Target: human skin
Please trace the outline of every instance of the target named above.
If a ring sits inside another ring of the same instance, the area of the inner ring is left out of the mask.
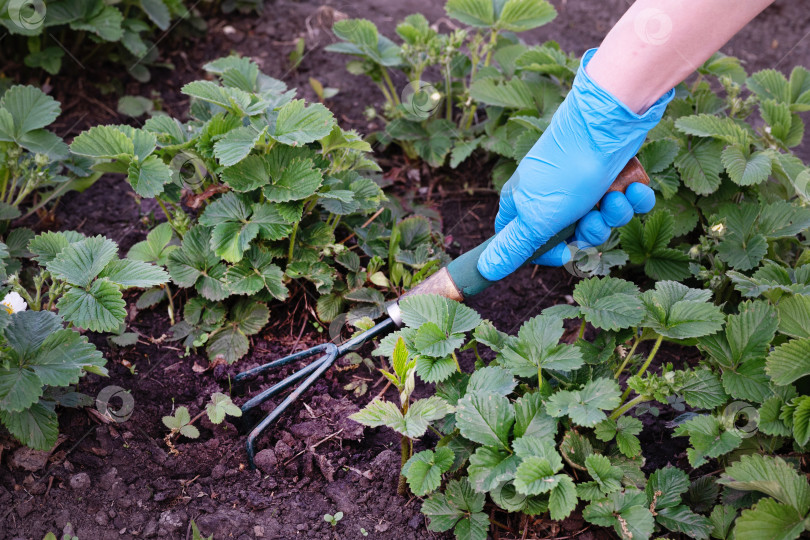
[[[608,33],[586,69],[593,80],[637,113],[642,113],[666,92],[685,79],[726,43],[774,0],[637,0]]]

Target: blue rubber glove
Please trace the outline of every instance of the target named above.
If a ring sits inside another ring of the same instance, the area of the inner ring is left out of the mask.
[[[495,222],[496,236],[479,258],[478,269],[484,277],[492,281],[501,279],[521,266],[550,238],[569,225],[579,220],[574,238],[577,246],[597,246],[606,241],[612,227],[625,225],[636,214],[651,211],[655,201],[654,191],[640,183],[631,184],[624,194],[617,192],[605,193],[628,161],[637,153],[648,133],[660,120],[668,103],[674,96],[674,89],[667,93],[642,115],[636,114],[590,79],[584,68],[597,49],[591,49],[584,55],[572,89],[553,117],[549,126],[522,161],[501,192],[500,207]],[[533,262],[550,266],[561,266],[571,258],[571,251],[565,243],[561,243]],[[592,210],[601,201],[599,210]]]

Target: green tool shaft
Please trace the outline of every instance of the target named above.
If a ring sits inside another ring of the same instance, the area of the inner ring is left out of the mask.
[[[494,236],[458,257],[447,266],[403,295],[404,296],[420,294],[438,294],[452,299],[459,300],[478,294],[494,283],[485,278],[478,270],[478,260],[494,237]],[[618,191],[623,193],[629,185],[636,182],[649,185],[649,178],[637,158],[632,158],[623,169],[612,183],[607,191]],[[533,261],[573,235],[576,229],[576,222],[566,227],[551,238],[532,255],[526,262]]]
[[[478,260],[495,236],[494,235],[474,248],[461,255],[450,263],[447,268],[451,278],[464,298],[476,295],[495,283],[485,278],[478,270]],[[570,225],[551,238],[530,257],[527,262],[534,260],[547,252],[558,244],[567,240],[575,232],[576,223]]]

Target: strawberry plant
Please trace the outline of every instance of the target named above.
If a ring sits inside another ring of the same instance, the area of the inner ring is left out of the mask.
[[[633,264],[643,264],[645,272],[654,279],[683,279],[694,275],[715,292],[718,301],[732,300],[734,289],[727,274],[747,275],[769,258],[790,266],[796,264],[806,247],[800,235],[810,224],[810,210],[806,207],[808,176],[805,165],[790,151],[802,141],[804,124],[799,114],[810,109],[810,72],[802,67],[793,68],[789,78],[774,70],[764,70],[748,76],[737,59],[716,54],[699,69],[697,80],[690,85],[681,85],[663,120],[650,134],[638,157],[651,175],[658,197],[656,212],[644,218],[637,217],[621,231],[621,246]],[[722,96],[712,91],[711,77],[724,89]],[[751,118],[756,112],[765,123],[759,127]]]
[[[88,237],[74,231],[42,233],[31,239],[27,248],[33,258],[40,266],[39,271],[30,278],[30,283],[15,275],[9,280],[14,290],[26,300],[29,308],[35,311],[56,309],[64,320],[71,325],[99,332],[116,332],[124,322],[126,311],[122,290],[136,287],[151,287],[166,283],[168,276],[165,271],[154,265],[128,258],[120,259],[117,255],[118,247],[114,242],[102,236]]]
[[[12,312],[0,308],[0,421],[7,430],[22,443],[37,450],[50,450],[56,442],[58,434],[58,422],[55,410],[56,404],[69,404],[68,398],[63,400],[67,387],[77,383],[84,373],[106,374],[105,363],[100,352],[76,331],[64,328],[62,318],[54,312],[24,310]]]
[[[206,24],[185,7],[182,0],[155,0],[143,1],[127,0],[111,3],[100,0],[83,0],[22,2],[13,0],[0,0],[0,24],[10,37],[9,50],[27,51],[23,59],[26,66],[41,69],[52,75],[59,73],[65,62],[76,60],[81,65],[101,55],[106,59],[126,65],[130,75],[142,82],[150,81],[149,65],[157,65],[158,51],[154,39],[159,31],[167,31],[181,19],[188,20],[195,26],[204,28]],[[60,35],[67,46],[55,41],[54,35]],[[65,60],[66,55],[74,60]]]
[[[290,283],[306,281],[318,293],[317,312],[322,321],[331,321],[351,306],[349,321],[381,315],[386,292],[398,292],[417,283],[437,268],[443,254],[434,245],[438,237],[427,218],[408,217],[392,202],[388,204],[382,190],[369,175],[380,169],[369,156],[370,146],[354,132],[341,129],[327,107],[298,100],[285,84],[260,72],[256,64],[246,58],[227,57],[204,66],[219,82],[204,80],[187,83],[182,92],[192,98],[190,122],[182,123],[164,115],[152,116],[141,129],[128,126],[96,126],[76,137],[71,146],[72,153],[103,161],[97,169],[123,174],[139,197],[155,198],[164,212],[168,225],[134,248],[136,258],[165,265],[175,285],[197,295],[198,300],[185,306],[184,317],[174,328],[175,337],[189,346],[205,346],[212,359],[219,354],[231,363],[248,352],[248,336],[257,333],[268,320],[268,302],[288,299]],[[166,296],[164,289],[146,291],[141,305],[155,304]]]
[[[89,170],[93,160],[70,155],[67,146],[60,137],[46,129],[60,114],[61,108],[59,103],[36,87],[15,85],[0,94],[0,223],[4,232],[8,227],[7,222],[22,216],[24,212],[26,217],[49,206],[54,206],[62,195],[72,190],[82,191],[94,183],[101,174]]]
[[[163,416],[162,422],[171,431],[164,439],[173,454],[179,453],[171,441],[180,435],[192,439],[200,438],[200,431],[193,424],[205,415],[207,415],[211,423],[216,425],[220,424],[225,420],[226,416],[241,417],[242,413],[241,409],[233,403],[230,397],[218,392],[211,395],[209,401],[204,410],[192,418],[186,406],[179,406],[172,415]]]
[[[805,476],[795,469],[792,465],[780,458],[753,454],[744,457],[738,462],[727,468],[718,482],[739,492],[756,492],[763,495],[750,509],[742,511],[735,523],[734,537],[740,540],[751,540],[764,537],[797,538],[810,529],[806,518],[810,509],[810,486]],[[726,536],[736,515],[736,509],[719,506],[712,512],[712,521],[717,523],[714,530],[722,532]]]
[[[133,245],[127,254],[127,258],[163,267],[167,266],[169,254],[179,247],[179,243],[169,223],[164,222],[153,228],[147,235],[146,239]],[[175,324],[175,320],[173,296],[167,282],[145,290],[136,302],[137,309],[144,309],[152,307],[166,299],[169,305],[168,312],[171,323]]]
[[[579,61],[563,52],[555,42],[548,42],[540,46],[525,46],[515,35],[544,25],[556,17],[554,6],[544,0],[510,0],[503,2],[488,0],[449,0],[445,7],[447,15],[465,26],[446,35],[431,28],[423,15],[409,15],[396,29],[401,45],[382,35],[372,22],[363,19],[338,21],[332,30],[341,41],[326,49],[359,57],[346,65],[350,73],[367,75],[380,89],[386,101],[381,112],[388,125],[374,137],[384,144],[395,142],[411,157],[419,157],[435,168],[448,162],[453,169],[480,148],[502,157],[495,167],[496,184],[501,185],[515,169],[516,161],[522,158],[543,131],[571,83]],[[401,72],[409,82],[399,90],[391,79],[391,71]]]
[[[43,233],[34,237],[29,229],[16,229],[8,236],[16,243],[0,245],[0,252],[7,256],[1,261],[7,293],[0,310],[0,422],[22,443],[39,450],[51,449],[59,436],[55,405],[77,406],[76,394],[65,389],[77,383],[84,373],[106,374],[101,353],[71,326],[101,332],[122,332],[127,314],[122,290],[135,287],[154,287],[167,282],[168,276],[160,267],[133,259],[117,257],[118,245],[103,236],[87,237],[74,231]],[[21,264],[27,257],[38,263],[38,269]]]
[[[696,468],[712,459],[732,463],[749,453],[780,451],[790,436],[797,450],[808,444],[807,402],[793,384],[807,374],[807,297],[785,287],[776,307],[762,300],[743,302],[735,314],[726,315],[712,302],[711,291],[693,289],[673,281],[662,281],[643,293],[630,282],[611,277],[583,279],[574,289],[575,305],[557,305],[524,323],[515,336],[507,335],[458,302],[431,295],[405,297],[400,303],[404,327],[381,341],[376,353],[391,357],[396,374],[384,373],[395,386],[412,391],[412,376],[435,385],[435,395],[446,407],[442,414],[420,420],[419,430],[407,431],[410,400],[403,392],[399,406],[376,400],[352,417],[368,426],[388,426],[415,440],[430,429],[441,437],[434,448],[415,453],[403,444],[403,481],[416,496],[426,497],[422,510],[434,531],[454,530],[458,538],[485,538],[489,527],[488,499],[497,511],[548,514],[552,520],[563,520],[583,501],[583,517],[591,523],[612,528],[625,539],[651,538],[657,531],[669,531],[700,539],[729,534],[739,509],[752,503],[726,492],[725,500],[738,500],[736,508],[715,504],[721,485],[742,486],[707,476],[691,482],[687,473],[670,465],[645,477],[640,434],[644,425],[631,415],[640,404],[682,401],[690,409],[675,420],[672,436],[689,436],[688,460]],[[667,341],[688,346],[703,359],[696,365],[673,366],[669,362],[652,371],[653,361]],[[807,508],[778,500],[742,512],[773,512],[780,503],[779,516],[801,532]],[[561,342],[566,318],[598,329],[596,338],[586,341],[583,331],[573,344]],[[476,370],[467,374],[460,368],[459,353],[472,351]],[[744,419],[759,417],[758,431],[746,428]],[[738,518],[737,536],[744,535],[749,519]],[[642,342],[652,342],[645,357],[638,354]],[[765,486],[743,488],[768,492]]]

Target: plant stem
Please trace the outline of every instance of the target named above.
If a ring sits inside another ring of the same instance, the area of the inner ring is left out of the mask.
[[[455,353],[456,352],[453,352],[451,353],[456,365],[457,370],[460,374],[462,371],[457,356]]]
[[[407,488],[406,479],[402,473],[402,469],[410,458],[410,454],[412,447],[409,438],[404,435],[401,435],[401,465],[397,493],[402,496],[407,495]],[[409,399],[407,399],[400,409],[403,416],[407,413],[409,406]]]
[[[690,93],[694,93],[697,89],[700,83],[702,82],[703,78],[703,74],[699,73],[695,80],[691,88],[690,89]]]
[[[386,68],[382,66],[382,74],[384,79],[388,86],[395,105],[399,105],[400,101],[398,96],[396,92],[396,89],[394,85]]]
[[[541,390],[543,386],[542,369],[541,367],[538,367],[537,371],[538,381],[538,390]]]
[[[612,420],[615,420],[622,415],[637,405],[641,403],[649,400],[646,396],[640,395],[631,400],[613,411],[609,418]]]
[[[63,285],[59,283],[52,279],[51,284],[48,289],[48,296],[49,300],[47,308],[48,312],[52,310],[55,302],[61,294],[63,289]]]
[[[663,336],[659,335],[647,359],[638,372],[636,376],[640,376],[644,374],[651,363],[657,352],[663,340]],[[623,394],[621,399],[624,403],[632,390],[628,387]]]
[[[158,198],[154,198],[166,216],[168,221],[171,223],[172,219],[171,215],[168,210],[164,202]]]
[[[586,326],[586,322],[584,318],[582,318],[578,334],[578,339],[583,339],[585,334]]]
[[[21,286],[18,286],[13,288],[20,294],[30,307],[35,305],[34,301],[26,289]]]
[[[0,185],[0,201],[5,202],[5,192],[8,182],[10,171],[9,167],[6,165],[4,176],[2,182]]]
[[[169,305],[168,310],[168,316],[169,314],[171,324],[175,326],[174,305],[172,294],[171,290],[167,282],[166,284],[162,285],[165,287]]]
[[[288,251],[288,259],[287,264],[291,263],[293,259],[295,240],[298,228],[299,222],[296,222],[293,226],[293,228],[290,234],[290,239]]]
[[[492,54],[495,44],[497,40],[498,32],[494,30],[491,35],[489,44],[484,63],[484,67],[488,67],[490,64]],[[477,104],[473,103],[469,110],[469,114],[465,128],[470,129],[477,108]]]
[[[401,435],[401,468],[405,466],[409,458],[409,452],[410,446],[407,437]],[[402,475],[400,469],[400,472],[397,490],[397,494],[404,497],[407,493],[407,481],[404,475]]]
[[[432,425],[428,424],[428,428],[432,431],[441,439],[444,437],[444,434],[443,434],[438,430],[434,427]]]
[[[476,358],[476,361],[479,362],[483,363],[483,359],[481,357],[477,347],[478,342],[474,342],[473,345],[473,351]]]
[[[651,363],[657,352],[663,340],[663,336],[659,335],[647,359],[638,372],[637,375],[640,376],[645,373],[647,369]]]
[[[381,83],[377,84],[377,85],[383,93],[386,100],[389,103],[393,106],[395,106],[393,99],[391,95],[384,84]]]
[[[29,307],[34,311],[38,311],[41,309],[42,293],[42,287],[45,281],[48,277],[50,275],[47,271],[43,270],[39,275],[34,278],[34,282],[36,291],[35,297],[33,303],[29,303]]]
[[[445,64],[445,75],[446,113],[446,117],[448,121],[452,122],[452,93],[451,78],[449,64]]]
[[[641,340],[636,330],[636,337],[634,342],[630,350],[625,357],[622,363],[618,369],[615,373],[614,377],[618,380],[620,376],[630,359],[633,355],[637,347]]]
[[[491,57],[496,43],[497,41],[498,33],[497,29],[491,33],[491,34],[488,48],[484,63],[484,66],[487,67],[490,65]]]

